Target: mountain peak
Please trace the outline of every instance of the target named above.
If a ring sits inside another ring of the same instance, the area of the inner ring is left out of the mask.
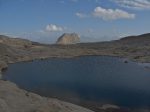
[[[68,44],[75,44],[80,42],[80,36],[78,34],[74,33],[64,33],[63,35],[59,37],[56,43],[57,44],[67,45]]]

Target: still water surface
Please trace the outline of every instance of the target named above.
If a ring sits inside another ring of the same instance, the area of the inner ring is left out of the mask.
[[[16,83],[20,87],[27,90],[40,94],[40,95],[54,97],[58,98],[75,103],[80,103],[83,101],[95,102],[104,103],[111,103],[116,104],[122,106],[133,107],[137,107],[150,106],[150,70],[146,69],[142,66],[136,63],[132,62],[124,63],[122,59],[113,57],[99,56],[86,56],[84,57],[72,58],[68,59],[64,59],[52,58],[47,60],[41,61],[27,62],[23,62],[10,65],[8,69],[4,74],[3,78],[11,81]]]

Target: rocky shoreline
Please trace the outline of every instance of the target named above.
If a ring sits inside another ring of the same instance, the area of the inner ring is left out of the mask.
[[[8,64],[13,63],[25,61],[31,61],[39,59],[44,60],[42,59],[53,58],[68,58],[80,56],[92,56],[90,55],[102,56],[106,55],[107,56],[115,56],[125,58],[134,61],[143,63],[147,62],[146,63],[150,62],[150,34],[145,34],[147,35],[143,35],[135,37],[130,39],[130,37],[119,40],[109,42],[89,43],[83,43],[71,45],[47,45],[20,39],[8,38],[10,37],[0,35],[0,76],[2,70],[7,69],[8,65]],[[92,111],[69,103],[65,103],[55,99],[45,98],[32,93],[28,93],[28,92],[20,89],[14,84],[10,82],[0,80],[0,112],[92,112]],[[103,109],[98,111],[100,112],[112,112],[107,110]],[[116,112],[121,112],[121,110],[117,110]],[[20,99],[17,102],[16,99]],[[55,102],[54,104],[51,102]],[[144,111],[140,111],[138,112],[142,112]],[[26,105],[26,107],[23,106]],[[126,111],[129,112],[131,111]]]

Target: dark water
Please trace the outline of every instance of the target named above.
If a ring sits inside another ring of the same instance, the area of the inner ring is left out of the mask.
[[[142,66],[132,62],[124,63],[122,59],[118,58],[111,57],[97,56],[85,57],[67,59],[58,59],[54,58],[42,61],[38,61],[22,63],[12,64],[9,67],[9,68],[4,74],[3,78],[11,81],[16,83],[20,87],[33,92],[37,93],[41,95],[59,98],[68,101],[72,102],[79,103],[83,101],[95,102],[104,103],[111,103],[116,104],[122,106],[137,107],[150,106],[150,70],[146,69]]]

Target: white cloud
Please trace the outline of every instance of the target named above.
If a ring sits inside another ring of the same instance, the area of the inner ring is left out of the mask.
[[[150,9],[150,0],[111,0],[113,1],[120,5],[121,6],[129,8],[140,9]]]
[[[46,26],[45,30],[49,32],[59,32],[64,30],[64,28],[60,26],[58,26],[54,24],[50,24]]]
[[[74,14],[80,18],[85,18],[89,16],[87,15],[85,15],[87,14],[76,12],[78,13]]]
[[[131,14],[125,11],[118,9],[106,9],[101,7],[97,7],[94,9],[93,16],[99,18],[100,18],[104,20],[109,20],[124,19],[131,19],[135,18],[135,14]]]

